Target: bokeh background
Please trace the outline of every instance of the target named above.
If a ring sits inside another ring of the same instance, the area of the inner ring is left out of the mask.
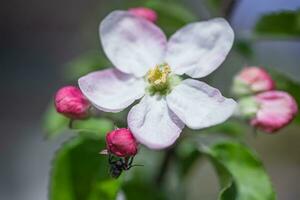
[[[126,8],[129,1],[121,0],[54,0],[50,1],[42,0],[12,0],[8,1],[1,1],[0,8],[0,102],[0,200],[42,200],[47,199],[47,192],[51,159],[54,153],[65,137],[60,137],[50,141],[45,140],[41,125],[43,113],[56,90],[61,86],[67,84],[64,79],[66,63],[83,54],[93,51],[100,51],[100,45],[98,37],[98,25],[102,18],[112,10]],[[299,182],[300,178],[300,131],[297,127],[289,126],[276,135],[268,135],[260,134],[254,139],[249,133],[249,140],[260,155],[271,178],[278,194],[278,199],[291,200],[296,200],[300,198]],[[213,74],[212,84],[222,90],[226,90],[230,87],[232,74],[236,72],[245,65],[258,65],[276,68],[300,82],[300,68],[299,64],[300,48],[300,40],[267,40],[261,39],[253,44],[254,56],[250,61],[231,54],[223,66]],[[240,0],[232,14],[230,22],[237,34],[247,37],[260,16],[271,11],[288,10],[295,10],[300,8],[300,0]],[[186,182],[190,185],[188,199],[216,199],[218,187],[217,179],[211,166],[207,162],[195,166],[195,171]],[[182,0],[182,3],[201,19],[207,19],[212,17],[204,1],[196,0]]]

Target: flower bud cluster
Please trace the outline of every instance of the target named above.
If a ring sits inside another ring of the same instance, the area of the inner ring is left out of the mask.
[[[254,93],[262,92],[272,90],[275,88],[275,83],[272,78],[264,69],[257,67],[245,67],[236,77],[235,75],[233,86],[233,91],[235,94],[240,96],[245,95],[250,95]]]
[[[138,144],[131,131],[127,128],[120,128],[109,132],[106,136],[106,148],[108,148],[100,153],[109,154],[110,158],[112,156],[119,157],[118,163],[120,163],[123,165],[117,166],[112,160],[111,163],[112,167],[120,167],[120,169],[127,170],[131,168],[130,160],[132,160],[138,151]],[[72,119],[80,119],[84,118],[88,116],[88,111],[91,105],[90,103],[83,94],[80,89],[74,86],[67,86],[59,89],[55,96],[55,105],[57,112],[58,112]],[[114,175],[119,176],[122,170]],[[113,170],[115,174],[117,169]]]
[[[297,103],[293,97],[289,94],[287,92],[275,90],[275,82],[269,74],[264,69],[257,67],[246,67],[235,77],[232,90],[235,95],[239,97],[239,105],[238,114],[248,119],[251,125],[264,131],[269,133],[273,133],[279,130],[289,124],[293,120],[296,115],[298,111]]]

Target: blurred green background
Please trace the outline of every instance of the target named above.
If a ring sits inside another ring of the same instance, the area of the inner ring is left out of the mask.
[[[50,141],[46,141],[42,132],[42,115],[56,90],[63,85],[71,83],[81,73],[85,73],[81,66],[86,65],[96,69],[99,62],[106,62],[97,56],[95,60],[94,55],[100,55],[101,49],[98,36],[98,25],[102,18],[111,11],[117,9],[124,9],[146,3],[151,4],[151,1],[114,0],[106,1],[102,0],[78,1],[62,0],[46,1],[28,0],[30,1],[13,0],[0,3],[0,29],[1,105],[0,126],[1,124],[0,143],[0,199],[19,200],[47,199],[47,194],[50,165],[53,154],[68,135],[63,136]],[[194,19],[207,19],[217,16],[226,16],[233,27],[237,37],[235,47],[224,64],[206,79],[213,85],[228,94],[231,83],[232,75],[247,65],[257,65],[276,69],[296,81],[300,82],[299,54],[300,50],[300,16],[299,12],[300,0],[239,0],[232,10],[222,4],[228,1],[208,0],[173,0],[178,4],[186,8],[187,12],[172,7],[171,0],[169,9],[174,9],[167,13],[161,10],[161,15],[171,15],[171,21],[160,21],[167,32],[172,32],[174,28]],[[260,155],[271,178],[278,195],[278,199],[291,200],[297,200],[300,196],[299,184],[300,176],[300,132],[298,127],[291,125],[275,135],[260,134],[254,139],[250,132],[246,133],[249,142]],[[199,199],[212,200],[217,198],[218,190],[218,184],[216,176],[210,164],[205,161],[199,161],[193,168],[186,180],[182,183],[188,188],[188,199]],[[283,10],[290,11],[286,14],[277,15],[273,18],[264,20],[267,25],[261,24],[256,25],[263,15]],[[77,60],[85,55],[83,60]],[[274,33],[269,36],[268,32]],[[255,26],[257,31],[254,33]]]

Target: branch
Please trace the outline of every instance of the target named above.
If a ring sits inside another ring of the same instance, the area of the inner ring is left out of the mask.
[[[237,5],[238,1],[236,0],[223,0],[222,3],[221,8],[221,12],[222,16],[228,20],[230,20],[232,18],[233,12]]]
[[[172,159],[173,159],[175,150],[175,148],[177,147],[173,146],[167,150],[164,157],[159,171],[155,181],[156,181],[157,185],[160,186],[161,186],[162,183],[165,176],[167,170],[170,164]]]

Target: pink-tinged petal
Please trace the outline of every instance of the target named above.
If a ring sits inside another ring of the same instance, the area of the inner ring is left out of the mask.
[[[293,120],[296,115],[298,111],[298,107],[296,102],[292,96],[285,92],[281,91],[267,91],[269,92],[264,92],[257,95],[254,97],[259,105],[259,109],[257,113],[256,112],[256,117],[251,120],[251,124],[267,132],[271,133],[276,131],[282,128],[287,125]]]
[[[118,112],[124,109],[134,102],[135,100],[140,98],[144,95],[145,89],[145,83],[142,79],[138,79],[131,75],[126,74],[115,69],[108,69],[105,70],[94,72],[80,78],[78,82],[80,88],[83,93],[91,102],[94,106],[103,111],[110,112]]]
[[[236,95],[245,95],[260,92],[272,90],[275,88],[275,83],[272,78],[264,69],[257,67],[246,67],[234,78],[233,91]]]
[[[151,9],[144,7],[139,7],[135,8],[131,8],[130,7],[129,12],[139,17],[142,17],[148,20],[153,23],[156,22],[157,18],[157,15],[155,11]]]
[[[179,30],[173,35],[169,41],[166,56],[166,61],[172,68],[175,73],[181,75],[184,73],[194,78],[198,78],[203,77],[209,74],[219,67],[222,62],[224,61],[232,46],[234,38],[234,33],[227,21],[221,18],[217,18],[208,21],[192,23]]]
[[[145,96],[140,103],[134,106],[130,111],[128,115],[128,125],[133,134],[138,141],[143,144],[149,148],[154,149],[160,149],[165,148],[173,144],[179,136],[181,131],[184,126],[183,122],[169,109],[166,102],[163,98],[156,96]]]
[[[127,11],[114,11],[105,18],[100,25],[99,32],[104,51],[113,64],[120,70],[125,73],[133,74],[139,77],[145,75],[149,68],[161,63],[165,53],[166,43],[166,37],[162,31],[155,25],[151,22],[143,18],[134,15]]]
[[[169,107],[189,128],[194,129],[198,129],[207,127],[221,123],[228,119],[233,113],[236,107],[236,102],[232,99],[225,98],[221,95],[220,91],[210,86],[205,83],[195,80],[191,79],[186,79],[179,85],[175,87],[172,91],[167,97],[167,103]]]

